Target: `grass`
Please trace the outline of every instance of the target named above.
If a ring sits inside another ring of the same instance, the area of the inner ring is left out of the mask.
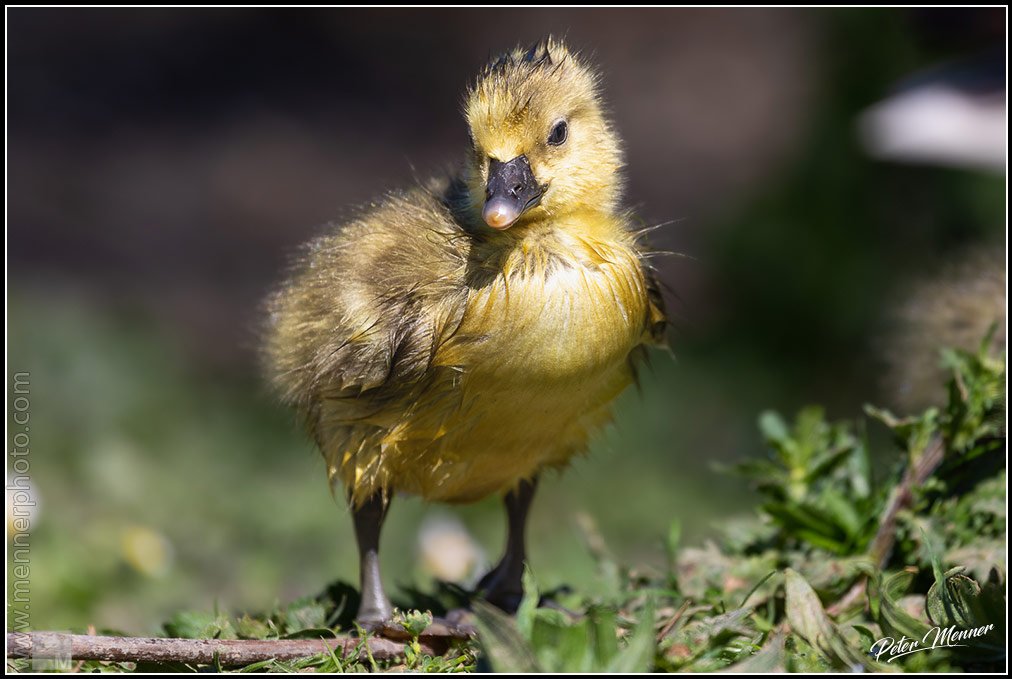
[[[768,456],[724,466],[724,472],[749,479],[760,501],[701,546],[684,545],[680,523],[670,524],[665,562],[635,565],[616,559],[591,519],[583,521],[584,538],[596,570],[594,587],[575,586],[543,593],[559,605],[544,607],[538,570],[528,571],[521,610],[512,618],[478,601],[472,604],[480,639],[457,645],[446,656],[426,657],[411,643],[403,658],[390,661],[343,659],[329,653],[291,663],[267,661],[244,671],[361,671],[404,670],[454,672],[487,669],[498,671],[822,671],[868,670],[947,671],[1001,670],[1005,661],[1005,358],[990,355],[986,340],[978,352],[946,351],[943,358],[951,371],[946,405],[906,418],[869,406],[861,422],[830,422],[819,407],[803,408],[791,422],[774,412],[762,413],[758,425]],[[172,613],[162,627],[166,635],[195,638],[283,638],[326,635],[353,629],[354,588],[337,582],[322,593],[256,614],[233,615],[217,610]],[[435,589],[401,588],[402,624],[417,637],[428,617],[468,603],[462,589],[439,584]],[[963,645],[895,656],[880,638],[924,639],[931,628],[986,629]],[[866,429],[882,426],[895,442],[891,451],[871,451]],[[126,671],[151,668],[88,661],[79,670]],[[909,484],[912,470],[928,470],[924,483]],[[874,456],[890,461],[881,473],[870,463]],[[889,510],[898,494],[906,498],[899,512]],[[198,492],[222,493],[217,483]]]
[[[177,610],[217,605],[239,612],[264,610],[321,589],[336,578],[353,579],[358,568],[349,516],[328,491],[322,459],[296,427],[294,417],[274,402],[254,375],[221,373],[196,362],[181,350],[177,329],[160,326],[143,316],[112,313],[95,300],[64,292],[12,296],[8,305],[11,371],[30,373],[31,477],[37,512],[31,526],[31,625],[36,629],[114,628],[136,635],[153,635]],[[685,421],[694,415],[678,405],[687,399],[714,401],[685,385],[673,394],[669,385],[693,382],[683,369],[674,381],[675,366],[658,359],[643,394],[625,393],[615,427],[598,440],[594,450],[564,474],[546,477],[534,504],[530,538],[534,563],[545,586],[566,584],[594,591],[599,577],[577,527],[576,516],[592,514],[617,557],[631,561],[663,564],[662,536],[669,516],[686,516],[685,535],[693,540],[709,532],[709,521],[747,505],[741,481],[720,478],[714,494],[696,481],[710,474],[707,457],[681,453],[697,444],[676,433],[696,431]],[[384,531],[384,576],[393,589],[422,587],[433,579],[416,554],[420,526],[428,517],[448,511],[410,498],[396,498]],[[453,509],[489,561],[500,551],[506,525],[499,500]],[[615,503],[635,492],[637,503]]]

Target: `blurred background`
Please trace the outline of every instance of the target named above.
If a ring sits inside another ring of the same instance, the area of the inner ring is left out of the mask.
[[[594,525],[618,561],[639,567],[661,564],[670,524],[680,520],[684,540],[695,544],[754,501],[744,483],[714,471],[714,464],[765,454],[754,424],[759,411],[823,402],[832,418],[858,418],[866,401],[905,411],[934,402],[939,343],[975,344],[995,319],[1004,344],[1005,270],[1005,9],[324,10],[8,9],[7,218],[9,400],[15,372],[30,374],[31,624],[37,629],[95,626],[138,634],[154,632],[169,613],[185,608],[259,611],[358,575],[349,517],[328,491],[322,459],[265,389],[255,355],[260,303],[297,245],[385,190],[456,166],[467,136],[459,111],[463,89],[489,55],[553,32],[592,56],[604,72],[604,90],[627,150],[628,199],[645,225],[660,224],[652,244],[675,255],[655,259],[668,286],[674,358],[658,352],[639,392],[622,396],[614,425],[569,472],[546,480],[533,509],[531,563],[543,586],[595,587],[599,577],[579,526]],[[434,575],[464,578],[499,554],[505,523],[497,499],[451,510],[408,499],[395,502],[383,540],[387,583],[430,587]]]

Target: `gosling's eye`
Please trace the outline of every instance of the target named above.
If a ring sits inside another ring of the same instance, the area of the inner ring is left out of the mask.
[[[567,139],[568,133],[568,126],[566,120],[560,120],[554,124],[546,142],[550,145],[557,146],[564,144]]]

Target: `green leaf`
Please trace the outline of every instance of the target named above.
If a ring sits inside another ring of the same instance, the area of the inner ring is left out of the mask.
[[[984,658],[1004,658],[1006,654],[1004,628],[1005,597],[1003,588],[991,581],[983,588],[974,580],[963,574],[964,567],[957,567],[946,572],[928,590],[926,607],[930,619],[941,631],[936,634],[944,637],[944,630],[951,627],[960,632],[978,630],[982,634],[959,642],[966,645],[960,652]]]
[[[681,644],[693,649],[700,649],[720,642],[729,637],[737,637],[751,635],[754,631],[753,627],[744,625],[753,611],[753,607],[749,606],[736,609],[701,619],[692,621],[680,629],[672,638],[672,644]]]
[[[782,417],[774,411],[767,411],[761,413],[758,420],[758,425],[761,432],[766,441],[772,444],[780,444],[789,439],[789,431],[787,426]]]
[[[760,650],[747,658],[724,669],[723,672],[736,673],[747,675],[758,674],[781,673],[786,672],[785,635],[781,630],[768,640]]]
[[[826,536],[833,536],[838,534],[837,528],[831,521],[826,519],[823,512],[817,508],[809,505],[803,505],[792,503],[778,503],[773,502],[764,504],[762,508],[772,517],[780,522],[782,526],[789,528],[803,527],[816,533]]]
[[[980,594],[980,586],[973,580],[963,574],[964,567],[956,567],[939,576],[929,589],[927,594],[926,607],[929,618],[937,625],[944,627],[955,625],[962,629],[974,628],[986,623],[980,619],[980,611],[976,610],[975,603]]]
[[[835,666],[827,660],[825,656],[805,640],[802,636],[795,634],[787,637],[785,644],[786,649],[787,671],[810,674],[815,673],[824,673],[834,670]]]
[[[395,620],[411,637],[416,638],[422,634],[432,623],[433,619],[431,612],[424,612],[415,610],[400,614]]]
[[[825,506],[835,525],[843,529],[848,537],[852,539],[857,537],[864,525],[865,521],[849,499],[841,492],[832,488],[827,488],[823,493],[820,499]]]
[[[869,584],[873,615],[885,634],[898,638],[904,636],[914,639],[923,639],[930,629],[926,623],[911,616],[898,604],[899,600],[905,595],[914,579],[915,573],[911,571],[903,571],[884,579],[881,573],[870,579]]]
[[[208,612],[183,611],[175,613],[164,625],[167,636],[192,639],[236,639],[237,637],[229,619],[223,615],[218,615]]]
[[[526,639],[532,639],[535,616],[540,600],[540,593],[535,579],[529,567],[525,566],[522,578],[523,595],[516,614],[516,626],[521,635]]]
[[[652,668],[656,650],[656,640],[654,634],[654,602],[650,599],[641,612],[641,619],[631,636],[627,645],[603,670],[607,673],[646,673]]]
[[[273,632],[271,628],[266,622],[252,617],[248,615],[245,615],[237,621],[236,630],[238,637],[245,639],[257,639],[261,640],[269,638]]]
[[[793,569],[787,568],[785,572],[785,606],[787,618],[792,630],[803,638],[835,667],[850,670],[859,667],[869,667],[871,663],[864,652],[850,646],[825,612],[817,595],[804,578]]]
[[[853,496],[859,499],[864,499],[870,497],[872,493],[872,480],[871,463],[867,443],[864,437],[864,427],[862,423],[862,436],[848,460],[849,479]]]
[[[552,624],[552,641],[548,644],[535,642],[535,649],[541,665],[548,671],[559,672],[585,672],[593,670],[593,654],[590,644],[588,624],[585,620],[575,624]]]
[[[519,633],[510,617],[485,601],[475,600],[472,605],[480,644],[493,670],[498,673],[530,673],[543,671],[530,644]]]
[[[806,478],[811,482],[821,478],[827,476],[852,456],[855,449],[854,444],[842,445],[818,453],[808,465],[806,471]]]
[[[605,667],[618,655],[619,649],[617,635],[617,618],[615,612],[611,608],[600,606],[592,606],[587,613],[587,618],[589,622],[589,630],[596,667]]]
[[[880,409],[870,405],[865,405],[866,414],[879,421],[892,430],[897,441],[908,453],[910,464],[915,463],[930,443],[934,434],[938,429],[938,421],[939,413],[937,409],[931,407],[918,417],[898,418],[885,409]]]
[[[284,611],[284,631],[286,635],[296,634],[305,630],[326,628],[327,617],[325,607],[317,601],[304,599],[294,602]]]
[[[532,628],[528,640],[540,665],[547,671],[561,671],[563,665],[567,660],[562,654],[572,651],[569,647],[563,648],[564,643],[573,635],[572,627],[566,615],[562,611],[548,608],[540,608],[535,611]]]
[[[742,600],[739,609],[745,609],[747,602],[757,590],[779,571],[774,570],[771,571],[754,585],[745,596]]]
[[[307,639],[332,638],[335,634],[334,629],[323,627],[308,627],[294,632],[283,635],[279,638],[286,639]]]

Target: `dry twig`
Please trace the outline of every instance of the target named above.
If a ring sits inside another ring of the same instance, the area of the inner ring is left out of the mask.
[[[321,653],[334,653],[343,659],[367,659],[370,653],[373,659],[384,660],[404,656],[405,639],[395,640],[379,636],[365,638],[339,634],[329,639],[232,640],[215,640],[97,636],[40,631],[27,633],[7,632],[7,658],[16,658],[94,660],[120,662],[219,664],[226,667],[237,667],[272,659],[285,661],[308,657]],[[418,638],[422,654],[437,656],[445,653],[453,640],[467,638],[467,630],[435,624]]]

